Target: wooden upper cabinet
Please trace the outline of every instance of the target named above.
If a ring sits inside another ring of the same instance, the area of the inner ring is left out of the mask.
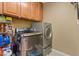
[[[0,14],[2,14],[2,2],[0,2]]]
[[[42,7],[43,9],[42,3],[36,2],[28,2],[26,3],[21,3],[21,16],[22,18],[26,18],[34,21],[41,21],[43,17],[43,11]]]
[[[43,14],[43,9],[41,8],[43,8],[41,3],[37,2],[32,2],[31,5],[31,19],[35,20],[36,21],[41,21],[43,17],[42,18]]]
[[[4,9],[3,13],[6,14],[10,15],[19,16],[20,12],[20,7],[19,2],[4,2],[3,5],[3,11]]]
[[[21,5],[21,16],[22,18],[31,19],[31,6],[30,2],[22,2]]]
[[[38,2],[0,2],[0,14],[10,15],[11,16],[15,16],[27,19],[35,21],[41,21],[43,18],[43,8],[42,3]]]

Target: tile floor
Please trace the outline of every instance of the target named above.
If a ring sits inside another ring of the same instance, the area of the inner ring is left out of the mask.
[[[53,50],[52,51],[49,55],[48,53],[48,56],[66,56],[68,55],[61,54]]]

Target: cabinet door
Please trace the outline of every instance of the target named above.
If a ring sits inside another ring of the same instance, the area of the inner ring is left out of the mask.
[[[43,19],[43,4],[42,3],[38,3],[38,5],[37,16],[38,21],[42,21]]]
[[[31,19],[35,21],[37,20],[37,13],[38,7],[38,3],[34,2],[31,2]]]
[[[32,2],[31,5],[31,19],[35,21],[41,21],[43,16],[43,9],[41,8],[43,8],[41,3],[37,2]]]
[[[22,1],[21,6],[21,17],[28,19],[30,19],[31,15],[31,6],[30,2],[24,3]]]
[[[19,6],[19,1],[18,3],[16,2],[4,2],[3,5],[4,10],[3,13],[6,14],[10,15],[19,16],[19,11],[20,7]]]
[[[0,14],[2,14],[2,2],[0,2]]]

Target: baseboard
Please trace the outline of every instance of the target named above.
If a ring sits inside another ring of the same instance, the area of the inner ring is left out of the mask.
[[[51,56],[69,56],[69,55],[65,53],[55,49],[52,49],[52,52],[48,55]]]

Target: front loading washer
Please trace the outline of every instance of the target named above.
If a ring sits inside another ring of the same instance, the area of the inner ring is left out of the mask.
[[[43,39],[42,37],[43,49],[43,55],[48,55],[52,50],[52,38],[53,34],[52,29],[52,24],[48,23],[33,23],[33,28],[32,29],[36,30],[34,31],[42,32],[43,36],[42,34]]]
[[[43,27],[43,55],[45,55],[49,54],[52,50],[52,35],[53,37],[52,30],[52,24],[48,23],[44,23],[42,29]]]

